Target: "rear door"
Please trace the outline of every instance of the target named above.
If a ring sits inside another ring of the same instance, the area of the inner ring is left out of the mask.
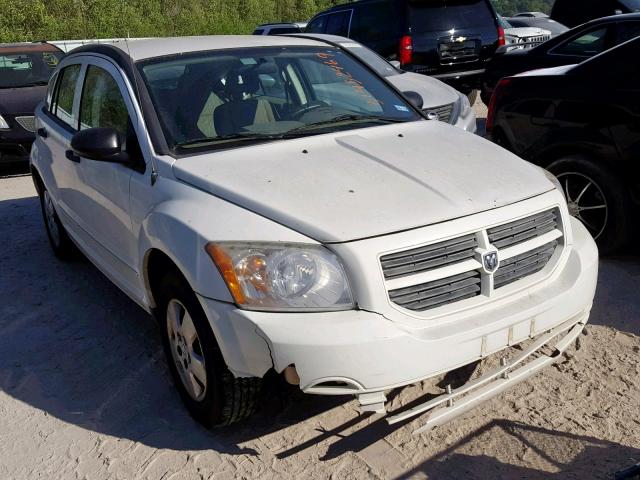
[[[493,54],[497,48],[498,30],[494,11],[486,0],[433,0],[428,2],[412,0],[408,1],[408,13],[413,43],[413,55],[414,71],[427,74],[474,70],[484,68],[484,64]]]

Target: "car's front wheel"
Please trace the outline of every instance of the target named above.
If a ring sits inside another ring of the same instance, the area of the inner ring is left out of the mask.
[[[628,191],[623,181],[599,162],[580,156],[571,156],[554,161],[548,168],[558,179],[564,191],[570,214],[578,219],[585,225],[596,241],[602,253],[611,253],[621,248],[628,239],[630,202]]]
[[[255,410],[258,403],[261,385],[261,378],[237,378],[228,370],[206,315],[195,294],[184,279],[176,273],[170,273],[162,280],[158,314],[165,352],[172,376],[183,401],[192,416],[206,428],[225,426],[239,421],[251,415]]]

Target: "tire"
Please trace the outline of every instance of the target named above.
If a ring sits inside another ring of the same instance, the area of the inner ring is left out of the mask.
[[[630,195],[623,181],[612,172],[598,162],[582,156],[570,156],[553,162],[548,168],[560,181],[567,199],[570,213],[584,224],[597,242],[601,253],[606,254],[613,253],[622,248],[628,239],[628,234],[630,230],[629,214],[631,206]]]
[[[73,261],[80,257],[79,251],[70,238],[66,230],[62,224],[56,211],[51,197],[47,189],[43,189],[40,198],[40,202],[45,228],[49,242],[54,253],[58,258],[64,261]]]
[[[478,90],[476,89],[468,93],[467,96],[471,106],[472,107],[474,106],[477,100],[478,96]]]
[[[208,429],[230,425],[246,418],[253,414],[260,398],[262,380],[258,378],[236,378],[227,368],[215,337],[204,312],[196,296],[184,278],[177,271],[165,275],[160,284],[160,293],[157,308],[157,316],[160,326],[166,358],[176,387],[187,409],[194,419]],[[193,323],[188,325],[189,317]]]

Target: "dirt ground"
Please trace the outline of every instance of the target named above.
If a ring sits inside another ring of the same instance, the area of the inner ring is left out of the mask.
[[[610,258],[602,261],[599,287],[590,326],[563,362],[451,423],[425,435],[413,436],[411,431],[422,424],[420,418],[391,428],[378,416],[360,416],[352,399],[308,396],[272,385],[266,390],[263,409],[254,418],[234,428],[212,432],[202,429],[189,417],[172,385],[153,321],[88,263],[63,264],[54,258],[47,243],[35,193],[29,176],[0,178],[0,213],[3,248],[0,252],[0,479],[184,479],[279,478],[516,479],[611,479],[615,471],[640,462],[640,257]],[[422,390],[420,386],[395,392],[394,406],[414,400]]]

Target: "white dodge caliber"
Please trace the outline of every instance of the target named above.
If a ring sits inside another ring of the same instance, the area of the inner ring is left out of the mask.
[[[64,58],[52,78],[46,101],[37,108],[37,138],[31,156],[33,178],[42,202],[44,222],[55,255],[67,260],[77,247],[124,292],[158,319],[171,372],[190,414],[208,427],[230,424],[249,415],[259,404],[261,380],[271,369],[310,394],[355,395],[364,411],[385,413],[386,391],[434,377],[494,355],[498,367],[409,410],[400,409],[387,417],[390,424],[429,411],[423,430],[441,424],[553,363],[581,332],[589,316],[596,287],[598,252],[586,229],[568,215],[565,199],[553,176],[486,141],[445,123],[426,121],[419,110],[360,61],[342,50],[314,39],[251,36],[150,39],[81,47]]]

